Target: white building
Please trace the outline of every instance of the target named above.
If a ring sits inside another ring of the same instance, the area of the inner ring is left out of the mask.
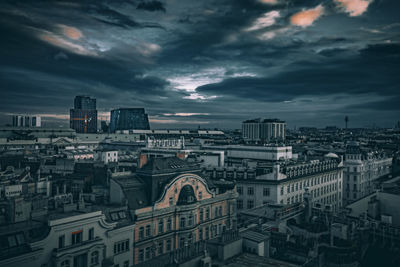
[[[356,143],[352,143],[347,147],[344,164],[344,199],[347,204],[364,197],[374,192],[374,180],[391,173],[392,163],[392,157],[387,157],[384,153],[376,152],[363,152]]]
[[[17,197],[15,196],[20,196],[22,192],[22,184],[17,184],[13,185],[8,185],[4,186],[5,197],[8,198]]]
[[[233,145],[228,145],[226,146],[203,146],[202,148],[205,150],[220,150],[226,152],[226,156],[230,159],[247,159],[265,161],[270,161],[285,160],[292,159],[294,156],[292,152],[292,146],[255,146]]]
[[[48,230],[43,232],[43,238],[27,243],[26,233],[20,231],[15,233],[9,232],[7,239],[9,249],[21,247],[17,256],[10,253],[8,257],[0,259],[0,266],[19,266],[23,267],[30,266],[66,267],[93,266],[103,266],[107,262],[109,266],[114,266],[127,267],[133,265],[133,247],[134,225],[118,226],[116,222],[109,222],[101,211],[86,213],[64,214],[60,214],[59,218],[50,219],[48,223]],[[126,211],[119,211],[116,216],[127,216]]]
[[[167,138],[169,139],[160,139],[152,138],[148,137],[147,140],[146,144],[146,148],[151,148],[170,149],[184,149],[185,145],[184,137],[182,136],[181,138],[177,139]]]
[[[14,115],[16,116],[12,116],[12,126],[17,127],[41,127],[41,117],[37,116],[32,116],[18,115]]]
[[[95,159],[103,162],[106,164],[108,164],[110,162],[118,162],[118,151],[116,150],[97,150],[95,154]]]
[[[290,204],[302,202],[305,189],[308,188],[311,194],[314,205],[318,202],[320,206],[336,211],[342,206],[342,186],[343,172],[342,163],[338,157],[331,154],[322,161],[316,161],[301,163],[292,163],[272,164],[270,168],[266,168],[265,174],[251,179],[241,179],[237,181],[237,189],[239,196],[237,201],[238,209],[250,209],[267,203]]]

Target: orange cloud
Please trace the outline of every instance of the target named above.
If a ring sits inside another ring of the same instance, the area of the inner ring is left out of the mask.
[[[278,0],[259,0],[259,2],[266,4],[268,4],[273,5],[278,3]]]
[[[83,35],[81,31],[74,27],[72,27],[64,25],[59,25],[59,27],[63,30],[63,34],[67,37],[71,39],[76,40],[77,40],[84,36]]]
[[[73,43],[62,38],[49,32],[44,33],[46,34],[40,34],[38,37],[42,40],[52,45],[57,46],[69,51],[77,54],[84,55],[97,56],[97,54],[93,51],[91,51],[87,49],[81,45]]]
[[[350,16],[358,16],[364,13],[367,9],[370,3],[372,3],[373,0],[334,0],[339,7],[344,11],[348,13],[349,13]]]
[[[254,22],[252,26],[244,30],[248,31],[252,31],[261,29],[267,27],[271,26],[276,23],[276,19],[280,17],[280,15],[279,11],[271,11],[264,14]]]
[[[318,5],[318,6],[312,9],[304,10],[293,15],[290,19],[291,24],[294,25],[303,27],[307,27],[313,24],[314,21],[318,19],[322,14],[323,16],[324,9],[322,5]]]

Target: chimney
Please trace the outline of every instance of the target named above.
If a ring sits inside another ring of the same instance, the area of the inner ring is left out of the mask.
[[[139,168],[141,168],[145,165],[147,164],[148,159],[146,154],[140,154],[139,161]]]

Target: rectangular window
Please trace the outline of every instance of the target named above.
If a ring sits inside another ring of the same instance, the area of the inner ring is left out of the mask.
[[[72,244],[74,244],[72,245],[77,244],[82,242],[82,238],[83,230],[78,230],[80,231],[73,232],[72,235]]]
[[[162,218],[159,222],[158,227],[158,234],[162,234],[164,231],[164,222]]]
[[[125,240],[117,242],[114,243],[114,254],[118,254],[123,253],[129,251],[129,239],[128,239],[126,240]]]
[[[146,237],[150,236],[151,234],[151,232],[150,225],[146,225]]]
[[[93,240],[94,238],[94,228],[90,228],[88,234],[88,240]]]
[[[193,215],[191,213],[188,218],[188,226],[192,226],[194,223]]]
[[[158,248],[158,255],[162,255],[163,254],[164,244],[162,240],[160,243],[159,241]]]
[[[270,188],[266,187],[264,187],[263,190],[263,196],[270,196]]]
[[[145,250],[141,249],[139,251],[139,262],[143,262],[144,260],[144,251]]]
[[[146,260],[149,259],[150,259],[150,247],[146,247],[148,248],[145,248],[145,256]]]
[[[171,231],[172,227],[172,219],[169,217],[167,221],[167,231]]]
[[[202,223],[203,222],[204,212],[202,208],[201,208],[199,212],[199,222]]]
[[[140,240],[144,238],[144,227],[140,227],[139,230],[139,238]]]
[[[179,248],[183,248],[185,243],[185,238],[183,237],[181,237],[179,241]]]
[[[124,261],[124,265],[122,266],[126,267],[129,267],[129,259],[128,261]]]
[[[167,240],[166,245],[166,249],[167,251],[171,251],[171,240]]]
[[[243,200],[239,199],[237,201],[237,208],[239,209],[243,209]]]
[[[254,195],[254,188],[252,187],[248,187],[247,192],[248,195]]]
[[[186,225],[186,218],[185,217],[181,217],[180,220],[180,228],[184,228]]]
[[[210,211],[208,207],[206,210],[206,220],[209,220],[210,218]]]
[[[284,193],[284,187],[282,186],[281,188],[280,195],[283,195]]]
[[[172,206],[173,204],[173,199],[171,196],[169,199],[169,205]]]
[[[247,200],[247,209],[252,209],[254,206],[254,200]]]
[[[65,235],[61,235],[60,237],[59,235],[59,243],[58,247],[60,248],[64,248],[65,246]]]

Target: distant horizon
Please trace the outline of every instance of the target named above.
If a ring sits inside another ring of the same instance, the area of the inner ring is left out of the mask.
[[[105,115],[112,109],[122,107],[141,107],[146,109],[154,128],[171,127],[195,128],[199,125],[206,127],[239,128],[242,121],[259,117],[278,118],[286,121],[289,128],[302,126],[321,127],[328,125],[344,126],[344,116],[350,116],[349,127],[393,127],[400,118],[400,20],[398,15],[400,0],[320,0],[298,1],[279,0],[217,1],[153,1],[156,5],[144,5],[139,8],[136,1],[86,1],[64,0],[62,4],[57,1],[0,1],[0,33],[2,37],[0,53],[0,125],[8,122],[7,114],[21,113],[40,114],[50,123],[67,117],[76,95],[87,95],[96,99],[98,112]]]
[[[204,124],[193,124],[185,125],[170,123],[172,124],[164,123],[160,124],[152,121],[151,116],[149,116],[151,130],[157,130],[180,129],[186,129],[190,130],[199,128],[209,130],[217,129],[222,130],[241,130],[242,121],[238,122],[238,127],[224,127],[222,126],[216,127]],[[13,115],[40,116],[42,121],[42,126],[38,128],[62,128],[69,129],[69,118],[61,119],[45,117],[40,114],[27,114],[17,113],[9,116],[9,123],[5,122],[0,125],[1,127],[5,127],[12,126],[11,120]],[[309,124],[301,125],[288,124],[286,120],[286,128],[289,130],[293,130],[298,129],[303,127],[305,128],[309,127],[310,128],[324,129],[327,127],[335,127],[339,129],[346,129],[344,126],[336,125],[333,124],[319,125],[318,126]],[[351,126],[350,122],[347,129],[374,129],[374,128],[383,129],[393,129],[400,121],[394,121],[392,126],[383,126],[371,124],[372,125],[356,126]],[[98,116],[98,122],[103,121],[100,116]],[[65,115],[57,114],[60,116],[68,116],[70,115]],[[269,118],[260,116],[256,118]],[[343,117],[343,125],[345,125]],[[251,119],[256,119],[254,118],[248,118]],[[106,121],[109,123],[109,120]]]

